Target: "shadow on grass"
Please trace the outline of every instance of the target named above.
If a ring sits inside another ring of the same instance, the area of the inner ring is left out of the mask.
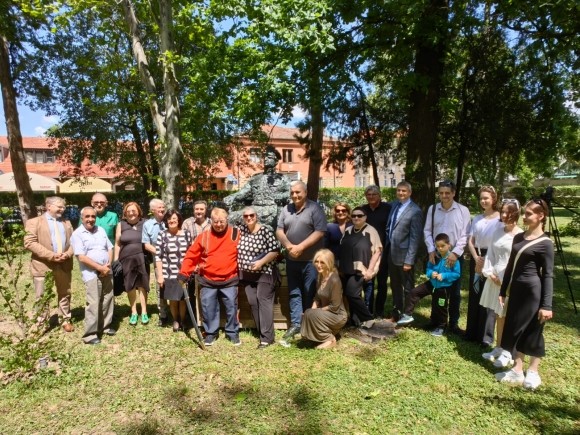
[[[142,419],[129,423],[126,426],[117,428],[117,434],[130,435],[156,435],[162,433],[161,426],[158,420],[154,417],[149,416]]]
[[[252,385],[242,382],[232,385],[218,385],[215,390],[205,388],[202,395],[195,387],[178,386],[167,388],[165,395],[164,402],[169,409],[173,410],[174,417],[178,420],[180,425],[193,425],[189,429],[194,431],[197,424],[205,431],[211,431],[212,426],[216,428],[216,432],[225,433],[237,433],[244,429],[251,432],[256,429],[251,426],[252,422],[263,420],[265,416],[269,416],[272,409],[271,391],[262,393],[260,389],[253,388]],[[280,433],[305,434],[316,434],[323,433],[317,416],[319,400],[316,394],[309,390],[306,386],[296,384],[288,393],[288,400],[283,409],[277,410],[286,414],[282,419],[281,427],[277,427]],[[246,422],[244,418],[250,411],[252,418]],[[268,421],[273,426],[277,425],[275,421]]]
[[[501,408],[507,412],[512,411],[528,418],[538,429],[538,433],[577,434],[579,429],[580,413],[577,403],[569,405],[562,401],[557,391],[548,387],[542,386],[537,391],[531,392],[525,392],[521,395],[515,395],[511,394],[504,397],[493,396],[485,397],[484,401],[490,404],[500,404]]]

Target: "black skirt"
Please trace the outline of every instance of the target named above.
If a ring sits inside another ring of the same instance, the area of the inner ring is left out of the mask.
[[[162,289],[161,297],[166,300],[177,301],[184,299],[184,295],[183,290],[180,283],[177,279],[166,279],[164,282],[163,291]]]

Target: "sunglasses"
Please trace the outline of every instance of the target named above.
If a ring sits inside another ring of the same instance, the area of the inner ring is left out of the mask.
[[[351,218],[362,218],[366,216],[365,214],[351,214]]]
[[[91,203],[93,204],[91,205],[106,205],[107,203],[108,202],[100,201],[95,201]]]
[[[482,187],[481,185],[480,191],[484,190],[488,190],[494,193],[495,195],[496,191],[495,188],[493,186],[489,185],[483,185]]]
[[[250,214],[245,214],[244,213],[243,218],[255,218],[256,214],[254,213]]]
[[[502,200],[502,205],[507,204],[515,204],[518,209],[521,209],[520,204],[518,200],[514,198],[507,198]]]
[[[455,183],[449,180],[444,180],[446,181],[441,181],[438,186],[441,187],[448,187],[454,189],[455,189]]]
[[[345,209],[335,209],[335,213],[347,213],[347,210]]]

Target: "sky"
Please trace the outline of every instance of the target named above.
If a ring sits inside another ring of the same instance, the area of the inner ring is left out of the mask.
[[[45,113],[40,111],[36,112],[25,106],[19,106],[18,106],[21,128],[21,133],[23,137],[39,137],[43,136],[47,129],[58,122],[58,117],[54,116],[46,116]],[[293,112],[293,119],[286,125],[293,128],[297,122],[305,118],[305,113],[300,109],[296,107]],[[7,130],[4,115],[3,107],[0,104],[0,136],[7,136]]]
[[[47,116],[42,112],[34,112],[27,107],[18,105],[22,136],[27,137],[36,137],[43,136],[44,132],[58,121],[57,117],[53,116]],[[0,136],[7,136],[7,130],[4,115],[3,107],[0,106]]]

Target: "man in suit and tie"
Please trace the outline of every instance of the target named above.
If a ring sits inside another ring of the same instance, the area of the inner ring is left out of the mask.
[[[72,332],[74,328],[71,322],[70,304],[71,300],[71,276],[73,265],[73,251],[70,241],[73,230],[71,223],[62,219],[65,208],[65,199],[54,196],[45,199],[46,213],[39,217],[30,219],[26,222],[24,242],[24,248],[32,252],[30,267],[34,285],[36,297],[40,298],[44,292],[45,273],[51,269],[54,277],[60,314],[63,319],[63,328],[65,332]]]
[[[391,204],[391,212],[389,216],[386,233],[386,244],[391,247],[388,251],[388,269],[391,289],[393,294],[393,309],[390,320],[396,323],[403,315],[405,294],[414,288],[414,266],[417,256],[418,248],[423,235],[423,217],[420,207],[411,200],[412,188],[410,183],[403,181],[397,184],[396,194],[398,199]]]

